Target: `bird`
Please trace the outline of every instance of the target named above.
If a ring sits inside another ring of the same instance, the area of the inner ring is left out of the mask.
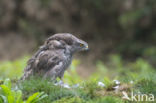
[[[22,77],[21,76],[21,80],[25,80],[31,77],[32,76],[39,76],[43,78],[49,78],[52,80],[56,80],[56,78],[60,78],[62,80],[65,71],[67,70],[71,63],[74,54],[80,51],[86,51],[90,48],[88,48],[88,43],[78,38],[72,34],[68,33],[58,33],[51,36],[45,41],[43,45],[39,47],[38,51],[28,60],[27,65],[24,70],[24,73]]]

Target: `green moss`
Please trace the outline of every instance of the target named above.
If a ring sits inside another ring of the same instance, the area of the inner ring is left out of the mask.
[[[60,98],[62,99],[52,102],[53,103],[85,103],[87,102],[82,99],[78,97],[66,97],[64,98]]]
[[[154,80],[143,79],[141,80],[136,83],[134,88],[136,88],[133,90],[137,90],[141,92],[142,93],[148,94],[152,94],[156,95],[156,82],[152,81]]]
[[[38,79],[33,79],[27,80],[19,84],[20,87],[24,93],[26,99],[31,93],[33,93],[37,91],[44,91],[47,95],[48,93],[48,98],[44,99],[44,102],[46,103],[50,103],[48,102],[53,101],[66,97],[70,97],[68,96],[72,97],[76,96],[76,94],[74,90],[70,90],[59,86],[55,86],[50,80],[46,80],[37,78]]]
[[[106,97],[95,99],[96,100],[91,100],[87,103],[96,103],[94,102],[99,103],[126,103],[121,99],[116,97],[108,96],[104,96]]]

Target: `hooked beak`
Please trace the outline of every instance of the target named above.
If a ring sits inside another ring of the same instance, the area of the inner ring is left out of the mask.
[[[89,49],[88,45],[87,45],[84,50],[86,51],[90,50]]]

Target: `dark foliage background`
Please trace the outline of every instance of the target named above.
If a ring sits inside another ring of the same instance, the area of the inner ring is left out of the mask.
[[[122,55],[125,59],[132,60],[138,57],[143,57],[151,61],[151,63],[155,61],[156,49],[155,47],[156,43],[156,1],[154,0],[105,0],[0,0],[0,51],[1,49],[0,55],[2,60],[15,58],[21,56],[26,53],[32,53],[38,46],[42,44],[45,39],[49,36],[55,33],[64,32],[68,32],[80,37],[89,43],[91,49],[89,53],[87,53],[88,57],[92,60],[96,60],[105,58],[107,54],[117,53]]]

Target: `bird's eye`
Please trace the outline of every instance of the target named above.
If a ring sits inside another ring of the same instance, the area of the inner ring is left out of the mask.
[[[80,44],[80,47],[83,47],[84,45],[85,44]]]

